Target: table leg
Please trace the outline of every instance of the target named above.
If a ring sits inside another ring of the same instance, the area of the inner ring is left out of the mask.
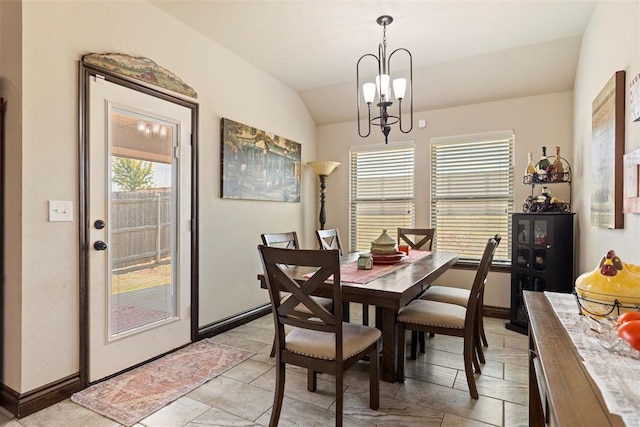
[[[376,325],[381,325],[382,337],[381,379],[388,382],[394,382],[396,378],[397,362],[397,327],[396,322],[397,310],[388,308],[376,308]]]

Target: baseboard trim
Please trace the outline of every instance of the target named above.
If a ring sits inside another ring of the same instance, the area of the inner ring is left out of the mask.
[[[489,317],[504,319],[510,319],[510,309],[504,307],[490,306],[484,305],[483,312],[484,316]]]
[[[83,389],[79,374],[74,374],[29,392],[21,394],[3,384],[0,389],[1,405],[18,419],[29,415],[68,398],[74,393]]]
[[[263,316],[271,312],[270,304],[266,304],[252,309],[204,326],[198,329],[198,340],[211,337],[247,323]]]

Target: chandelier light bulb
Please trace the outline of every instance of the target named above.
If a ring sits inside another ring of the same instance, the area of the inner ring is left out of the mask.
[[[373,102],[375,98],[376,88],[376,84],[374,83],[365,83],[363,86],[363,96],[366,103],[369,104],[373,103]]]
[[[394,94],[396,98],[396,99],[401,100],[404,98],[406,90],[406,79],[403,78],[393,79],[393,84]]]
[[[390,79],[388,74],[381,74],[376,77],[376,84],[381,103],[382,102],[388,101],[389,97],[389,83]]]

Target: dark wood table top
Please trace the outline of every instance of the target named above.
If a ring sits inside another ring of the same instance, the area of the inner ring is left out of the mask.
[[[440,251],[432,251],[432,253],[370,282],[364,284],[348,283],[343,282],[342,290],[344,302],[354,302],[371,304],[383,308],[400,309],[418,295],[437,278],[458,261],[458,254],[454,252]],[[305,281],[304,275],[310,273],[312,269],[300,267],[291,268],[291,276]],[[318,296],[330,296],[330,286],[325,290],[319,289]],[[352,254],[344,258],[344,262],[352,262],[357,259],[357,254]],[[265,287],[263,274],[258,275],[262,287]]]

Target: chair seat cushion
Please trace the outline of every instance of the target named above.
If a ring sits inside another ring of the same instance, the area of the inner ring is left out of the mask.
[[[411,302],[400,310],[397,318],[398,322],[447,328],[464,329],[465,318],[467,309],[459,305],[419,299]]]
[[[466,307],[470,296],[470,291],[471,290],[445,286],[430,286],[423,294],[420,299],[436,301],[458,305]]]
[[[327,360],[336,360],[335,338],[335,334],[327,332],[317,331],[298,328],[293,328],[290,333],[285,336],[285,350],[302,355]],[[377,341],[381,336],[381,332],[377,328],[351,323],[343,322],[343,358],[346,359],[362,351]]]

